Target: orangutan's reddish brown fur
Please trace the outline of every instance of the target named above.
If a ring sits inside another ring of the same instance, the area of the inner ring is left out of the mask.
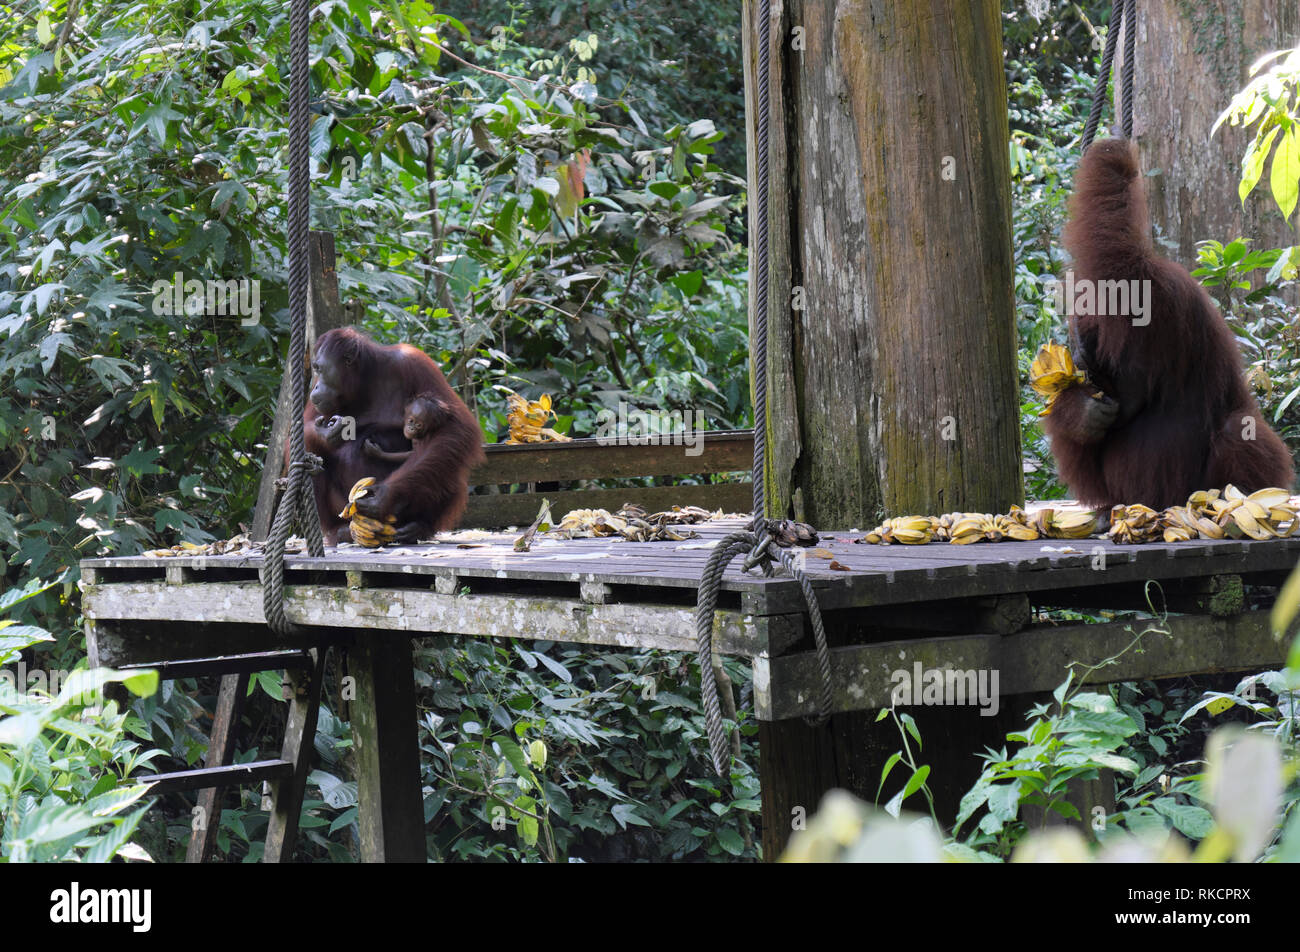
[[[1107,139],[1094,143],[1080,161],[1064,241],[1073,258],[1074,281],[1149,281],[1145,326],[1135,326],[1132,316],[1098,314],[1096,305],[1071,317],[1080,351],[1074,358],[1086,368],[1092,385],[1077,385],[1061,393],[1044,422],[1061,478],[1080,501],[1090,506],[1142,503],[1157,509],[1184,503],[1193,491],[1233,484],[1247,492],[1266,487],[1292,488],[1294,469],[1290,451],[1264,420],[1243,376],[1242,360],[1231,331],[1206,291],[1184,268],[1157,255],[1152,246],[1144,192],[1134,147],[1126,140]],[[1099,389],[1107,399],[1093,398]]]

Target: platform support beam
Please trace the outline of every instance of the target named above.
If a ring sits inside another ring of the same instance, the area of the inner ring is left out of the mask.
[[[357,760],[361,861],[425,863],[426,853],[411,638],[369,632],[367,639],[359,639],[349,653],[349,664],[357,682],[352,724]]]

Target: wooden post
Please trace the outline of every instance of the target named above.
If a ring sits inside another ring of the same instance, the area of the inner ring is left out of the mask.
[[[308,363],[315,338],[326,331],[343,325],[343,312],[339,302],[333,233],[312,231],[309,236],[309,272],[310,292],[307,314],[307,357]],[[286,360],[257,500],[251,536],[256,541],[264,540],[269,533],[280,495],[274,483],[283,473],[283,461],[291,424],[290,370]],[[310,385],[309,363],[303,374],[304,398]]]
[[[334,240],[331,232],[309,232],[309,297],[307,315],[307,360],[315,338],[326,330],[342,325],[342,309],[339,303]],[[275,483],[283,473],[283,461],[291,424],[290,370],[286,361],[255,508],[251,538],[261,541],[267,538],[281,494]],[[244,672],[222,676],[209,748],[204,761],[205,768],[228,764],[234,752],[240,708],[247,689],[248,675]],[[197,796],[197,806],[205,820],[205,829],[193,831],[187,854],[187,862],[202,863],[210,856],[220,821],[222,787],[204,788]],[[310,385],[310,368],[304,367],[304,398]]]
[[[869,526],[881,515],[968,510],[997,512],[1023,500],[1013,267],[1007,101],[1002,58],[1000,5],[994,0],[914,0],[904,3],[749,0],[745,5],[746,102],[752,171],[756,116],[754,11],[771,11],[771,61],[768,358],[769,398],[767,453],[768,516],[796,515],[823,530]]]
[[[967,510],[999,512],[1022,500],[1007,108],[998,0],[826,3],[821,0],[746,0],[744,21],[747,122],[752,192],[757,111],[756,16],[771,15],[769,221],[750,220],[751,233],[767,224],[771,260],[768,294],[768,415],[755,422],[767,435],[767,516],[794,516],[826,531],[870,526],[882,516]],[[828,788],[841,785],[873,800],[884,760],[901,746],[894,726],[863,712],[838,715],[817,732],[794,720],[763,723],[760,733],[765,858],[775,859],[800,809],[810,815]],[[963,757],[978,751],[989,726],[968,710],[931,709],[918,714],[930,761],[941,744]],[[930,786],[958,786],[957,779],[935,777]]]
[[[350,667],[357,680],[352,723],[357,762],[361,858],[363,862],[426,862],[426,851],[414,688],[414,672],[410,638],[369,630],[357,633],[357,641],[348,654]]]

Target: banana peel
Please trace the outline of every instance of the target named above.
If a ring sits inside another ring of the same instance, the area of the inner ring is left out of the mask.
[[[1031,364],[1030,375],[1030,386],[1041,396],[1045,398],[1047,404],[1038,416],[1049,416],[1058,395],[1069,387],[1087,382],[1086,375],[1076,368],[1069,349],[1062,345],[1049,341],[1040,350]]]

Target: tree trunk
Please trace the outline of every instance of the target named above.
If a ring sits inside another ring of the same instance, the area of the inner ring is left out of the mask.
[[[745,7],[745,51],[751,182],[754,170],[756,12],[772,14],[769,328],[767,417],[755,421],[767,435],[767,515],[795,515],[821,529],[867,528],[883,514],[1001,511],[1023,499],[1013,291],[1007,101],[1002,58],[1000,6],[997,0],[781,0],[770,4],[748,0]],[[864,711],[836,714],[824,728],[810,728],[798,719],[760,722],[764,857],[778,857],[790,833],[832,786],[872,798],[882,766],[900,742],[893,727]],[[951,762],[1001,737],[993,718],[971,717],[965,708],[915,710],[929,760]],[[954,815],[960,795],[978,775],[978,761],[933,779],[931,786],[943,815]],[[832,645],[849,636],[839,619],[827,627]],[[751,237],[759,226],[751,207]]]
[[[1249,68],[1261,54],[1300,43],[1300,7],[1295,0],[1206,0],[1199,2],[1138,3],[1135,67],[1134,132],[1145,170],[1156,172],[1146,181],[1151,218],[1157,234],[1175,242],[1163,251],[1189,268],[1195,267],[1197,241],[1213,238],[1224,242],[1247,235],[1256,249],[1290,245],[1295,242],[1269,194],[1267,172],[1243,209],[1237,193],[1241,160],[1249,139],[1240,127],[1222,126],[1211,139],[1210,132],[1217,117],[1249,79]]]
[[[1000,511],[1023,498],[1019,436],[1006,90],[1002,63],[1000,7],[996,0],[794,0],[772,3],[772,90],[770,172],[769,390],[768,437],[768,515],[791,513],[821,528],[866,527],[882,515],[963,510]],[[746,89],[752,174],[756,107],[753,4],[746,3]]]

